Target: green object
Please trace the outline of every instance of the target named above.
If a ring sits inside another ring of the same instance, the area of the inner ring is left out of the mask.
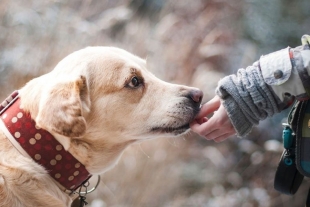
[[[301,161],[301,166],[303,169],[305,171],[309,173],[310,173],[310,162],[308,161]]]
[[[287,149],[291,148],[293,144],[293,140],[292,131],[289,127],[285,127],[283,131],[283,135],[282,136],[283,140],[284,148]]]
[[[286,158],[285,157],[284,162],[287,166],[291,166],[293,164],[293,160],[290,158]]]

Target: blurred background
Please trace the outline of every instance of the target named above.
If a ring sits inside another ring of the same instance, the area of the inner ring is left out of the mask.
[[[310,33],[310,0],[193,0],[53,0],[47,1],[13,0],[0,0],[0,98],[4,99],[12,91],[24,85],[28,80],[52,70],[59,61],[71,52],[89,46],[99,45],[121,47],[143,58],[147,58],[149,70],[165,81],[199,87],[204,91],[204,103],[212,97],[218,80],[228,74],[236,72],[238,68],[245,67],[258,60],[260,56],[289,46],[294,47],[300,45],[300,38],[303,34]],[[134,145],[127,149],[116,167],[102,176],[99,189],[88,196],[89,206],[94,207],[224,207],[281,207],[304,206],[310,182],[305,180],[295,196],[280,195],[273,187],[274,176],[282,150],[281,136],[282,130],[281,123],[286,117],[288,110],[282,113],[264,121],[247,137],[243,139],[235,137],[219,144],[208,141],[192,133],[183,137],[172,139],[161,138]]]

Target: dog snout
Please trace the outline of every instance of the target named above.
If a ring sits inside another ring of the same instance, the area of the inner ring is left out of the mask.
[[[203,96],[203,92],[201,90],[197,89],[194,89],[189,92],[189,97],[196,103],[200,104],[202,100]]]

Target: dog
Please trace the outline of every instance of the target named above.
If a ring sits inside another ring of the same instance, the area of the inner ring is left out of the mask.
[[[73,197],[72,192],[77,190],[81,182],[68,188],[66,183],[76,180],[80,174],[84,175],[80,178],[86,180],[92,175],[100,175],[115,166],[123,152],[129,145],[148,139],[159,137],[175,137],[186,133],[190,130],[189,125],[199,111],[203,94],[199,89],[182,85],[172,84],[161,80],[147,70],[146,61],[122,49],[111,47],[87,47],[69,55],[59,62],[51,72],[31,80],[3,104],[3,111],[0,115],[1,124],[0,131],[0,206],[11,207],[55,207],[67,207],[71,205]],[[60,181],[72,167],[81,171],[72,171],[72,175],[63,179],[64,183]],[[60,173],[51,174],[54,168],[65,169]],[[50,142],[55,142],[55,149],[51,147]],[[32,134],[30,139],[26,139],[28,133]],[[25,149],[21,149],[21,145],[27,145]],[[52,156],[46,161],[45,156]],[[65,154],[57,154],[58,150]],[[10,118],[10,110],[13,114]],[[56,150],[56,156],[52,155]],[[35,152],[36,148],[41,151]]]

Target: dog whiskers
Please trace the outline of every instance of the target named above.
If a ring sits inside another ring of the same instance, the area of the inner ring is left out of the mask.
[[[172,137],[173,141],[173,143],[169,140],[172,138],[167,138],[167,139],[169,143],[170,144],[175,147],[179,147],[177,143],[176,145],[176,141],[175,137]]]
[[[148,160],[150,157],[147,153],[146,155],[145,151],[142,149],[141,144],[140,142],[139,147],[140,149],[143,154],[147,156]]]

